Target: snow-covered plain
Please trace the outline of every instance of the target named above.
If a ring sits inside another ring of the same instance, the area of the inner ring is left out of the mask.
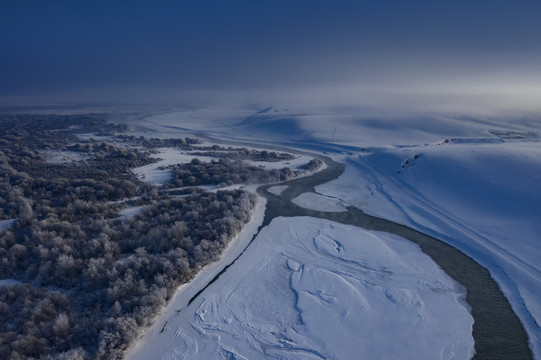
[[[473,355],[472,319],[463,300],[464,291],[415,245],[397,237],[318,219],[304,217],[295,219],[278,218],[265,228],[238,261],[186,309],[170,320],[165,330],[148,346],[135,353],[132,359],[200,359],[223,358],[248,359],[273,358],[286,359],[345,359],[376,358],[380,359],[415,358],[422,353],[424,358],[463,359]]]
[[[536,116],[482,116],[444,115],[362,114],[356,109],[270,109],[255,115],[246,110],[227,110],[225,116],[220,117],[217,110],[206,110],[198,114],[206,121],[192,121],[195,111],[190,111],[185,125],[185,112],[153,116],[148,126],[170,134],[173,126],[183,136],[199,132],[235,141],[256,141],[267,144],[277,144],[323,152],[347,165],[341,178],[315,188],[318,193],[334,200],[333,204],[354,205],[368,213],[405,224],[437,237],[457,247],[487,268],[498,283],[525,327],[535,358],[541,358],[541,304],[538,294],[541,288],[540,261],[541,185],[541,121]],[[193,329],[179,328],[178,333],[152,346],[157,351],[197,346],[204,353],[207,336]],[[193,322],[196,309],[189,308],[179,315]],[[307,207],[322,206],[320,202],[310,201],[302,204]],[[213,347],[224,334],[214,334]],[[210,288],[200,296],[204,302]],[[337,330],[332,327],[326,327],[328,334]],[[462,327],[460,333],[469,333],[469,328]],[[432,358],[419,352],[416,357]],[[222,279],[212,287],[221,286]],[[255,313],[250,321],[258,320]],[[314,195],[304,195],[311,199],[315,199]],[[398,333],[401,324],[395,324]]]

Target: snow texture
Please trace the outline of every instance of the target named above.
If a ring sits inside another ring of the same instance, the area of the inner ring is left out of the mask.
[[[286,190],[288,186],[286,185],[276,185],[278,186],[273,186],[267,189],[268,192],[275,195],[280,195]]]
[[[345,359],[376,358],[380,359],[415,358],[464,359],[473,356],[472,318],[463,299],[464,291],[415,245],[395,236],[373,232],[320,219],[303,218],[277,218],[259,234],[255,241],[238,261],[186,309],[170,320],[165,331],[157,337],[150,348],[142,348],[130,359],[205,359],[225,357],[239,359],[283,358],[292,359]]]
[[[541,303],[539,296],[541,285],[541,249],[540,241],[541,225],[541,122],[537,116],[508,114],[495,116],[467,116],[447,114],[422,115],[412,114],[360,114],[354,111],[331,109],[289,108],[272,110],[251,119],[250,125],[241,122],[238,126],[246,132],[282,142],[289,140],[293,143],[300,136],[311,143],[304,145],[313,150],[330,153],[333,158],[346,164],[346,170],[338,180],[316,187],[319,194],[338,199],[345,206],[356,206],[370,214],[402,223],[442,239],[463,251],[489,270],[508,299],[526,329],[535,358],[541,359]],[[285,118],[299,131],[293,136],[287,131],[265,132],[274,121],[280,129]]]
[[[323,196],[318,194],[312,193],[302,193],[297,197],[292,200],[293,203],[304,208],[320,211],[329,212],[342,212],[346,210],[341,201],[331,197]]]

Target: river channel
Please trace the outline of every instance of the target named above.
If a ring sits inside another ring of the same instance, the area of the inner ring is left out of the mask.
[[[459,250],[438,239],[401,224],[369,215],[354,207],[349,207],[345,212],[326,212],[310,210],[298,206],[290,201],[304,192],[315,192],[314,187],[335,179],[341,175],[345,166],[326,157],[318,157],[327,164],[327,168],[310,176],[291,180],[278,185],[288,185],[280,196],[267,192],[268,188],[277,184],[260,186],[257,190],[258,194],[266,198],[267,202],[264,220],[257,233],[276,217],[310,216],[356,226],[366,229],[391,233],[418,244],[422,251],[429,256],[452,278],[466,288],[467,293],[465,300],[471,308],[471,314],[474,320],[472,335],[474,339],[476,353],[472,359],[533,359],[532,353],[529,347],[527,335],[521,323],[496,283],[490,275],[489,271]],[[228,265],[203,289],[196,294],[189,302],[190,303],[234,263],[236,259]],[[252,241],[258,236],[255,234]]]

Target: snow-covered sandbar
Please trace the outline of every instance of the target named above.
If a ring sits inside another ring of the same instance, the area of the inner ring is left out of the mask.
[[[265,228],[237,262],[190,305],[170,321],[162,333],[153,333],[150,342],[143,340],[128,359],[204,359],[217,358],[256,359],[268,357],[294,359],[424,358],[455,359],[470,358],[474,352],[471,332],[473,320],[464,301],[464,290],[415,245],[396,236],[364,230],[356,227],[308,217],[276,218]]]

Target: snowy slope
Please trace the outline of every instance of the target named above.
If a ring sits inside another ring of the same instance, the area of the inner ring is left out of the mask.
[[[241,258],[184,311],[171,319],[163,333],[148,347],[141,348],[130,359],[206,359],[226,357],[240,359],[280,358],[294,359],[355,359],[364,358],[393,359],[437,358],[446,359],[463,359],[473,355],[472,319],[463,301],[464,291],[415,245],[391,235],[373,232],[324,220],[306,218],[277,218],[263,230]]]
[[[541,145],[536,142],[511,142],[507,143],[474,143],[383,149],[366,154],[343,158],[348,167],[342,177],[333,182],[317,187],[316,191],[349,205],[354,205],[371,214],[406,224],[443,239],[464,251],[490,270],[520,317],[529,335],[534,350],[541,351],[541,332],[537,324],[541,323],[541,302],[538,297],[541,286]]]

